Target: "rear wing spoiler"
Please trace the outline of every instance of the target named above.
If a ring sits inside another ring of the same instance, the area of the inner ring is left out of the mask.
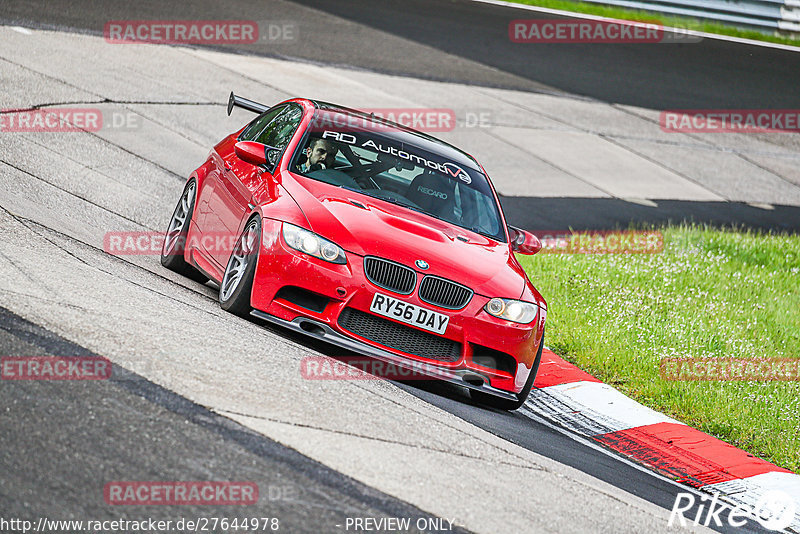
[[[231,92],[229,98],[227,108],[227,114],[230,116],[234,106],[242,108],[252,112],[260,114],[268,110],[269,107],[254,101],[238,96]]]

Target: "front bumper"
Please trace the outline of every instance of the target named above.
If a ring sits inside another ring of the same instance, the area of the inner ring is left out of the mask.
[[[303,317],[297,317],[292,321],[288,321],[258,310],[252,310],[250,315],[336,345],[343,348],[392,364],[414,373],[420,373],[441,380],[456,384],[470,389],[484,392],[501,398],[518,401],[518,395],[492,387],[484,381],[482,376],[468,369],[451,369],[426,363],[395,355],[389,352],[345,336],[333,330],[324,323]],[[476,379],[480,379],[482,383],[478,384]]]
[[[264,218],[262,228],[262,248],[257,265],[251,298],[254,316],[337,345],[426,375],[512,400],[522,390],[532,368],[544,326],[545,312],[541,309],[539,315],[531,324],[521,325],[493,317],[482,309],[488,298],[475,294],[465,308],[458,310],[441,309],[419,300],[417,296],[418,282],[412,295],[392,295],[403,301],[448,315],[450,319],[443,337],[461,345],[459,357],[453,361],[434,360],[403,351],[362,337],[342,327],[339,323],[342,312],[347,308],[370,314],[370,304],[376,291],[387,294],[386,290],[374,286],[365,276],[362,257],[347,252],[347,264],[331,264],[291,249],[282,241],[280,221]],[[323,309],[312,310],[282,298],[279,291],[288,286],[302,289],[322,297],[326,302]],[[512,369],[508,372],[481,365],[475,350],[489,349],[506,355]],[[391,251],[387,250],[385,256],[391,256]]]

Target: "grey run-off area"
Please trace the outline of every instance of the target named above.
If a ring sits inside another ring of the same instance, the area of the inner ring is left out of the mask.
[[[416,80],[211,51],[148,45],[111,46],[98,37],[1,27],[0,72],[7,107],[54,106],[89,106],[103,110],[104,116],[134,116],[131,128],[106,128],[94,133],[0,133],[0,257],[0,303],[11,311],[211,411],[289,447],[368,486],[476,532],[495,532],[500,520],[506,532],[636,532],[667,525],[668,511],[611,485],[497,437],[385,381],[303,381],[299,371],[300,358],[315,352],[305,345],[220,311],[213,287],[195,284],[162,269],[156,255],[113,257],[101,251],[106,231],[163,231],[188,173],[202,161],[211,145],[252,117],[242,111],[226,118],[223,105],[230,89],[268,104],[298,93],[362,107],[457,106],[466,102],[498,110],[509,124],[482,130],[456,129],[447,136],[485,161],[500,190],[512,195],[521,185],[503,177],[502,163],[517,157],[547,169],[525,145],[511,147],[502,139],[551,127],[551,132],[600,142],[598,134],[559,126],[531,109],[525,123],[514,102],[535,102],[535,95]],[[73,514],[97,510],[93,500],[76,500]],[[589,191],[596,187],[574,176],[570,181]],[[689,184],[693,195],[710,195],[703,188]],[[86,493],[105,480],[89,480]],[[666,175],[658,187],[672,188]]]

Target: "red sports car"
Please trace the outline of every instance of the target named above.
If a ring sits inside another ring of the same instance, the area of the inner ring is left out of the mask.
[[[170,221],[161,258],[163,266],[201,281],[211,279],[218,284],[221,308],[242,316],[253,316],[329,342],[359,354],[466,387],[479,403],[510,410],[516,409],[526,400],[537,372],[543,348],[546,302],[528,279],[513,253],[534,254],[542,247],[535,235],[507,226],[495,190],[482,166],[470,155],[438,139],[366,113],[308,99],[290,99],[270,107],[231,94],[228,115],[235,105],[259,114],[251,123],[217,143],[204,163],[192,173]]]

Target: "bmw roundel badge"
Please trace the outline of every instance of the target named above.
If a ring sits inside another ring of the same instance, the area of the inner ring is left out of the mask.
[[[426,261],[422,260],[416,260],[415,264],[419,269],[426,270],[429,268],[429,264]]]

